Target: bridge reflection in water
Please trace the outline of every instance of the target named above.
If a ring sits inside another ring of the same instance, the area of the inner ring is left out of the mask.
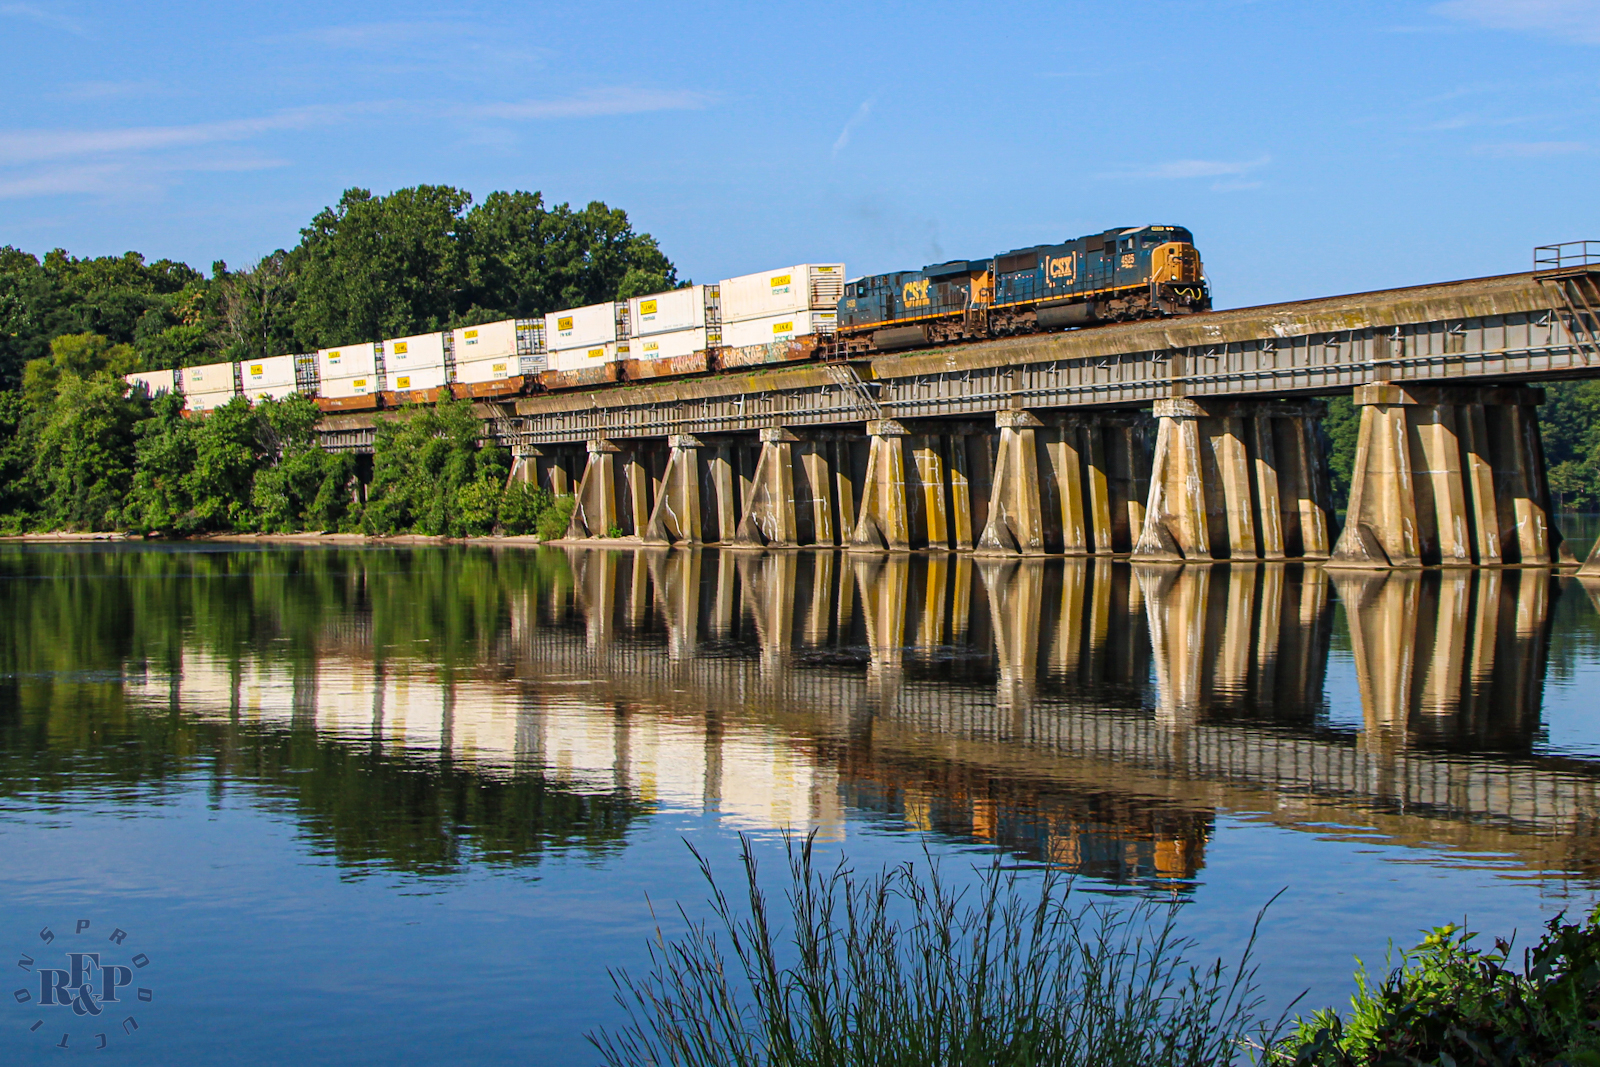
[[[1064,865],[1079,873],[1121,882],[1182,882],[1198,875],[1218,812],[1331,835],[1371,837],[1560,876],[1600,877],[1600,765],[1536,754],[1553,600],[1562,587],[1546,570],[1336,574],[1286,563],[1143,567],[1092,559],[1015,560],[807,551],[566,549],[571,579],[504,589],[506,615],[471,669],[450,669],[386,652],[372,630],[375,613],[345,612],[326,627],[312,664],[226,661],[189,649],[170,696],[192,711],[308,721],[333,738],[368,743],[491,778],[539,772],[578,790],[628,794],[644,804],[711,811],[740,829],[808,828],[839,839],[851,809]],[[1362,707],[1361,726],[1339,726],[1326,707],[1331,647],[1346,636]]]

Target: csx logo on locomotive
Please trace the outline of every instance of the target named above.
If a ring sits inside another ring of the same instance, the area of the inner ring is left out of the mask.
[[[1047,275],[1053,281],[1057,280],[1072,283],[1076,278],[1076,257],[1073,253],[1066,256],[1047,259]]]
[[[929,295],[930,279],[924,279],[908,283],[903,287],[903,303],[908,307],[926,307],[932,303]]]

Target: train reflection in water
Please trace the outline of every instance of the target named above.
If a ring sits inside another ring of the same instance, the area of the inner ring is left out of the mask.
[[[150,671],[147,683],[191,713],[311,726],[337,743],[367,745],[493,780],[538,772],[575,791],[627,795],[650,808],[709,810],[740,829],[806,828],[839,839],[851,809],[1003,848],[1117,883],[1184,882],[1199,873],[1218,811],[1326,833],[1380,834],[1392,841],[1589,878],[1600,876],[1600,849],[1590,832],[1600,808],[1600,767],[1534,754],[1554,598],[1564,580],[1533,569],[1338,576],[1283,563],[1147,568],[1095,560],[987,561],[963,557],[794,552],[570,549],[562,580],[506,586],[498,620],[478,635],[472,663],[444,669],[430,657],[399,654],[374,631],[379,619],[408,606],[376,600],[330,614],[312,660],[214,656],[202,643],[185,649],[179,672]],[[1325,695],[1335,630],[1347,635],[1364,715],[1359,729],[1330,722]],[[349,554],[347,588],[364,587],[369,557]]]

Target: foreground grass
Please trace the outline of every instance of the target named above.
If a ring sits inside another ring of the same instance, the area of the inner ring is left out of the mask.
[[[1032,1067],[1036,1065],[1205,1065],[1230,1063],[1276,1043],[1282,1025],[1264,1022],[1248,947],[1237,965],[1191,965],[1186,955],[1194,946],[1175,932],[1176,906],[1076,904],[1067,878],[1050,870],[1025,887],[1016,873],[993,864],[971,891],[951,888],[933,862],[924,871],[905,864],[862,879],[844,863],[822,871],[809,841],[789,847],[790,887],[776,907],[757,883],[757,863],[747,840],[742,850],[745,908],[735,908],[696,852],[712,895],[713,923],[690,921],[680,939],[656,938],[647,975],[612,974],[628,1023],[617,1031],[589,1035],[608,1065],[783,1067]]]

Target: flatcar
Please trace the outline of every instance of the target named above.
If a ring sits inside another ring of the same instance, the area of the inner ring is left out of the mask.
[[[837,317],[837,349],[843,355],[985,339],[1070,327],[1209,310],[1212,298],[1189,230],[1175,226],[1151,225],[1108,230],[1059,244],[1035,246],[1006,252],[986,260],[957,260],[905,271],[859,278],[847,284]]]

